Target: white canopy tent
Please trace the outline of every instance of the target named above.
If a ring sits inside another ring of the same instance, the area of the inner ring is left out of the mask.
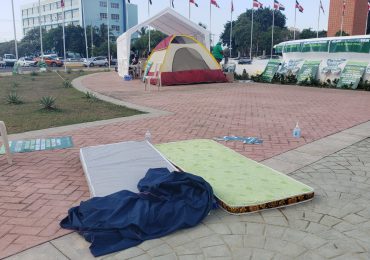
[[[124,33],[118,37],[117,42],[117,52],[118,72],[121,77],[128,74],[130,54],[131,45],[131,41],[132,35],[138,31],[143,27],[150,26],[157,30],[162,32],[167,35],[177,34],[181,35],[181,34],[193,36],[196,39],[202,43],[209,49],[210,47],[210,32],[202,27],[186,18],[172,9],[170,8],[166,8],[154,16],[143,22],[129,29]]]

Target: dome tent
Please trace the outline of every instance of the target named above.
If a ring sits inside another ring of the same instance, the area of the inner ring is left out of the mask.
[[[161,74],[162,85],[175,85],[201,83],[226,82],[226,79],[218,63],[204,45],[191,36],[183,35],[173,35],[167,37],[158,44],[152,52],[146,64],[152,64],[148,74],[149,76],[154,74],[155,64],[160,64],[159,70]]]

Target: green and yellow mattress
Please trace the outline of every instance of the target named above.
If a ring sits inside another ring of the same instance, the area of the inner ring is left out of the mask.
[[[182,170],[202,177],[211,184],[220,206],[229,212],[237,214],[244,213],[285,206],[309,200],[313,198],[314,194],[314,190],[310,187],[286,175],[272,169],[248,158],[214,141],[201,139],[197,140],[192,140],[168,143],[156,145],[156,147],[165,157],[175,165]]]

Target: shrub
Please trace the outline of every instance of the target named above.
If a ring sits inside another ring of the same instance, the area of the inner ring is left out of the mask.
[[[19,87],[19,83],[15,82],[12,82],[11,84],[11,88],[14,89],[18,88]]]
[[[81,68],[78,72],[80,73],[78,74],[83,74],[85,71],[82,69]]]
[[[87,91],[85,94],[85,98],[89,101],[95,102],[99,100],[94,93]]]
[[[13,91],[14,92],[11,92],[7,95],[6,100],[8,104],[12,104],[17,105],[24,103],[23,102],[21,98],[17,93]]]
[[[56,102],[56,98],[55,98],[51,96],[43,96],[40,100],[40,104],[42,107],[42,109],[47,110],[55,110],[56,108],[55,104]]]
[[[32,76],[38,76],[39,75],[38,72],[34,71],[33,71],[29,74]]]
[[[110,72],[110,69],[106,68],[102,71],[106,72]]]
[[[70,80],[65,80],[63,83],[63,87],[66,88],[71,88],[72,86],[72,84]]]
[[[72,73],[72,69],[70,68],[68,68],[66,72],[68,73],[66,74],[71,74]]]
[[[256,74],[258,75],[253,75],[251,76],[251,80],[255,82],[262,82],[262,74]]]

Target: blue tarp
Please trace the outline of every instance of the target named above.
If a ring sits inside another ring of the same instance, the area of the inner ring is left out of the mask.
[[[138,185],[139,193],[123,190],[104,197],[95,197],[85,202],[81,202],[80,206],[74,207],[70,209],[66,218],[61,221],[60,225],[64,228],[78,231],[87,241],[91,242],[90,250],[94,256],[99,256],[125,249],[137,245],[146,240],[157,238],[173,232],[179,229],[193,227],[203,220],[212,208],[213,198],[213,189],[203,178],[187,173],[170,172],[165,168],[149,169],[144,178],[139,181]]]

